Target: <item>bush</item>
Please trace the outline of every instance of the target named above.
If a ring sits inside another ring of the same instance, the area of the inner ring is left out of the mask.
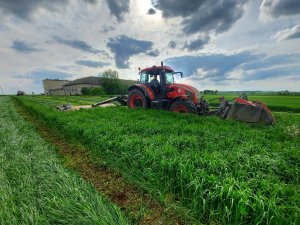
[[[106,94],[104,90],[101,88],[89,88],[85,87],[81,89],[82,95],[89,95],[93,96],[104,95]]]

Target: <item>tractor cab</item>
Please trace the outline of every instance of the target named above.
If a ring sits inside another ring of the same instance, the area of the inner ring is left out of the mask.
[[[140,78],[139,80],[141,84],[145,84],[153,93],[156,99],[157,98],[161,98],[166,97],[163,92],[166,88],[167,90],[167,86],[174,83],[174,73],[176,73],[172,68],[165,66],[160,66],[158,67],[154,66],[152,67],[146,68],[140,71]]]

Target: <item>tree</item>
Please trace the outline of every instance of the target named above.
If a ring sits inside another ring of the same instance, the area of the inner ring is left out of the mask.
[[[105,70],[102,75],[103,78],[118,79],[119,77],[118,72],[114,70],[110,69],[106,70]]]
[[[90,91],[91,95],[96,96],[105,95],[105,93],[103,89],[101,88],[91,88]]]
[[[85,87],[84,86],[81,90],[82,95],[89,95],[89,91],[90,93],[89,88]]]
[[[210,95],[208,94],[214,95],[218,93],[218,90],[205,90],[202,92],[206,95]]]

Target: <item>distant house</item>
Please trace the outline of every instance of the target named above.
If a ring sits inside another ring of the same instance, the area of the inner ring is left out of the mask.
[[[59,88],[57,89],[53,89],[49,90],[48,96],[49,95],[65,95],[65,93],[63,89],[64,88]]]
[[[43,82],[44,91],[45,95],[59,95],[62,93],[59,90],[63,91],[63,85],[69,82],[68,80],[50,79],[44,79]],[[62,95],[64,95],[63,93]],[[57,91],[54,91],[55,90]],[[60,94],[57,94],[58,93]]]
[[[86,87],[87,88],[93,88],[97,87],[98,88],[102,87],[101,77],[95,77],[89,76],[91,77],[87,77],[79,79],[74,80],[67,83],[63,86],[63,90],[66,96],[67,95],[79,95],[83,94],[81,92],[82,88]]]

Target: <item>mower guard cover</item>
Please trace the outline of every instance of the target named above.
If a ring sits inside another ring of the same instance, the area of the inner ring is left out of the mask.
[[[244,122],[257,123],[266,125],[270,125],[275,123],[275,119],[272,113],[265,104],[259,103],[261,102],[250,101],[240,98],[236,98],[234,103],[228,103],[223,97],[219,100],[221,101],[221,105],[218,112],[217,113],[221,118],[226,119],[231,119]]]
[[[274,123],[274,118],[272,114],[267,110],[263,107],[255,105],[247,105],[236,102],[231,105],[227,115],[226,119],[232,119],[245,122],[257,123],[261,124],[270,125]]]

